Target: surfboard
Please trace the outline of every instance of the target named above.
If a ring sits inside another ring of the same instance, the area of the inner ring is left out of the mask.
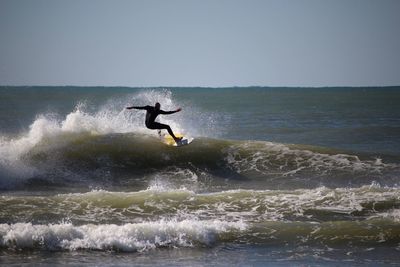
[[[181,141],[177,142],[173,139],[173,137],[168,134],[167,135],[161,136],[160,137],[162,142],[165,144],[169,146],[173,146],[177,147],[184,146],[190,144],[193,140],[193,138],[188,137],[184,136],[181,134],[175,134],[176,137],[182,137]]]

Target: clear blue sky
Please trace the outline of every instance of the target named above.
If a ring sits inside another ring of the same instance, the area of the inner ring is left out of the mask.
[[[325,1],[279,0],[273,1],[175,0],[112,1],[0,0],[0,85],[44,85],[165,86],[245,86],[254,85],[277,86],[328,86],[347,85],[351,86],[400,85],[400,1],[378,0],[339,0]]]

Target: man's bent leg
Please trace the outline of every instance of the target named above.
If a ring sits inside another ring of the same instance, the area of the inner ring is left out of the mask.
[[[153,129],[166,129],[170,135],[174,138],[175,141],[178,141],[182,139],[183,138],[177,138],[174,134],[172,130],[169,125],[158,123],[156,122],[154,123],[148,128]]]
[[[173,132],[172,131],[172,130],[169,125],[164,125],[165,128],[163,129],[166,129],[171,136],[175,139],[177,139]]]

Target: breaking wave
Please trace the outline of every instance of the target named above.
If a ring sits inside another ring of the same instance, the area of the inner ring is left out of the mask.
[[[363,186],[358,188],[341,188],[331,189],[324,187],[313,189],[281,190],[231,190],[212,193],[197,193],[184,188],[171,188],[167,186],[157,185],[145,190],[134,192],[111,192],[103,190],[96,190],[85,193],[74,193],[43,196],[22,196],[4,195],[0,200],[0,222],[14,222],[27,221],[39,224],[47,222],[56,223],[66,219],[75,224],[89,224],[93,223],[110,224],[123,224],[133,222],[144,222],[149,219],[177,218],[186,219],[195,217],[204,220],[244,221],[251,222],[276,221],[312,221],[346,220],[372,218],[387,218],[391,217],[399,222],[399,215],[393,212],[400,209],[400,189],[383,187],[376,185]]]
[[[376,185],[365,186],[358,188],[343,188],[331,189],[323,187],[311,190],[303,189],[283,191],[277,190],[234,190],[211,193],[198,193],[185,189],[172,189],[158,185],[139,192],[110,192],[102,190],[83,193],[62,194],[43,196],[3,195],[0,201],[0,249],[76,250],[81,249],[89,250],[140,251],[164,247],[196,247],[213,246],[222,242],[260,244],[289,245],[362,246],[377,245],[391,245],[400,243],[400,201],[398,188],[387,188]]]
[[[317,148],[305,149],[301,146],[283,144],[259,141],[239,141],[204,138],[196,138],[190,146],[175,148],[169,147],[161,143],[156,135],[148,134],[117,133],[109,134],[96,134],[85,132],[79,133],[65,133],[43,136],[40,141],[22,153],[7,166],[9,173],[13,171],[23,177],[34,178],[47,181],[57,181],[62,183],[70,180],[74,183],[78,181],[84,182],[88,179],[97,182],[100,186],[112,179],[114,184],[118,184],[118,179],[113,178],[118,174],[124,182],[156,175],[163,176],[174,176],[184,178],[196,176],[203,180],[218,177],[242,183],[247,180],[265,182],[267,186],[284,186],[290,180],[293,187],[300,186],[314,187],[323,185],[330,186],[356,185],[369,184],[374,181],[385,185],[393,183],[389,175],[398,172],[399,168],[397,163],[385,163],[381,159],[373,158],[361,159],[355,155],[331,152],[320,152]]]
[[[306,246],[320,245],[332,247],[367,247],[373,245],[388,246],[397,245],[400,241],[399,224],[388,220],[369,220],[361,222],[353,221],[316,222],[312,223],[306,222],[268,222],[249,224],[241,222],[228,222],[216,220],[185,220],[179,221],[175,219],[141,223],[131,223],[120,225],[111,224],[101,225],[87,225],[75,226],[71,223],[36,225],[30,223],[0,224],[0,249],[33,250],[82,250],[121,251],[132,252],[167,247],[173,248],[180,247],[209,247],[225,242],[288,246]]]
[[[287,188],[313,188],[321,186],[339,187],[365,185],[375,181],[384,185],[392,185],[396,183],[399,171],[398,159],[390,162],[377,157],[355,155],[351,153],[312,146],[293,145],[253,140],[244,141],[217,139],[219,131],[216,121],[216,115],[191,107],[189,103],[182,103],[186,115],[160,116],[162,122],[170,124],[174,130],[196,138],[190,146],[175,148],[167,147],[160,142],[156,132],[146,129],[143,124],[144,114],[140,111],[126,111],[125,107],[132,104],[143,105],[159,101],[164,109],[170,110],[182,105],[177,104],[169,90],[155,91],[149,90],[131,95],[122,99],[112,99],[95,110],[83,102],[78,104],[74,110],[61,119],[57,114],[38,115],[26,133],[16,136],[0,138],[0,188],[23,187],[27,182],[30,186],[55,184],[66,185],[83,184],[91,188],[95,186],[103,188],[109,185],[132,186],[143,189],[149,185],[148,177],[174,177],[178,179],[185,179],[189,176],[194,177],[204,186],[208,184],[225,188],[251,188],[257,180],[257,187],[282,189]]]
[[[221,233],[240,230],[246,227],[243,223],[237,222],[208,221],[186,220],[181,221],[171,220],[162,220],[160,221],[131,224],[117,225],[113,224],[107,225],[89,225],[75,226],[69,223],[41,225],[34,225],[30,223],[19,223],[11,225],[5,224],[0,224],[0,247],[22,249],[34,249],[36,248],[50,250],[74,250],[79,249],[102,250],[133,251],[141,251],[159,247],[191,247],[197,245],[209,246],[215,243]]]

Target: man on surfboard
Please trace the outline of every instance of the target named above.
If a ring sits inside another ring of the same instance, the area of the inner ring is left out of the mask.
[[[133,109],[146,110],[146,115],[145,124],[148,129],[166,129],[171,136],[172,136],[176,143],[177,143],[183,138],[181,137],[176,137],[171,129],[169,125],[163,124],[156,122],[155,121],[156,117],[160,114],[166,115],[175,113],[181,111],[181,108],[176,109],[178,110],[172,111],[164,111],[160,109],[161,105],[157,102],[154,107],[149,105],[145,106],[133,106],[125,108],[127,109]]]

